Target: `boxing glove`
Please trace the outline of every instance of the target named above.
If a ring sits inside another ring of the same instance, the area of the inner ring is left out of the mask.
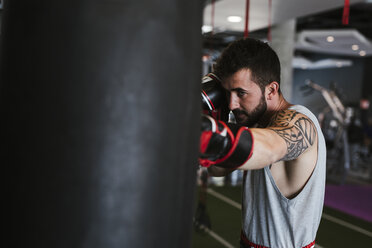
[[[213,111],[214,110],[218,109],[225,101],[226,96],[224,88],[223,88],[219,79],[215,74],[211,73],[210,73],[203,77],[202,81],[201,96],[202,102],[202,106],[203,110]]]
[[[251,131],[246,127],[230,123],[226,123],[222,121],[217,121],[211,117],[203,114],[201,125],[200,150],[199,162],[202,167],[207,167],[214,165],[226,168],[237,168],[239,167],[249,160],[252,155],[254,140]]]

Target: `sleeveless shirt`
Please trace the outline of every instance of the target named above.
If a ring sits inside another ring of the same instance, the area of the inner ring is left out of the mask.
[[[320,222],[323,208],[325,187],[326,169],[326,148],[324,138],[318,120],[310,110],[303,106],[299,105],[294,105],[289,108],[305,115],[312,121],[316,128],[318,139],[318,156],[315,168],[307,183],[297,196],[291,199],[287,198],[281,194],[272,176],[269,165],[260,170],[250,170],[245,172],[243,192],[242,211],[243,216],[242,231],[251,242],[268,247],[277,248],[298,248],[309,244],[315,240],[316,235]]]

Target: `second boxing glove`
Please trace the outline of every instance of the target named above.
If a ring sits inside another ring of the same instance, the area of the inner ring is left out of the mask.
[[[226,96],[225,95],[225,91],[221,84],[220,80],[219,79],[215,74],[211,73],[210,73],[203,77],[202,82],[201,96],[202,100],[202,108],[205,110],[211,111],[215,110],[220,107],[223,103]]]

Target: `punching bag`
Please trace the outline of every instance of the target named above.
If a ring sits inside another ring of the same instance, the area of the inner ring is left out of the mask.
[[[11,208],[8,214],[11,247],[109,248],[140,247],[190,247],[200,124],[201,27],[202,3],[197,0],[188,1],[180,0],[63,0],[12,0],[5,1],[1,39],[1,78],[2,148],[1,165],[9,169],[6,175],[10,197],[6,204]]]

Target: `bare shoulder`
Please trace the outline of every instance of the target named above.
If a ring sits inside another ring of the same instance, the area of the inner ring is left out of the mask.
[[[313,147],[316,142],[317,138],[317,134],[316,129],[312,121],[306,116],[294,110],[286,109],[276,113],[268,127],[270,129],[277,133],[281,138],[285,140],[287,147],[287,153],[281,160],[287,161],[296,159],[302,154],[308,150]]]

